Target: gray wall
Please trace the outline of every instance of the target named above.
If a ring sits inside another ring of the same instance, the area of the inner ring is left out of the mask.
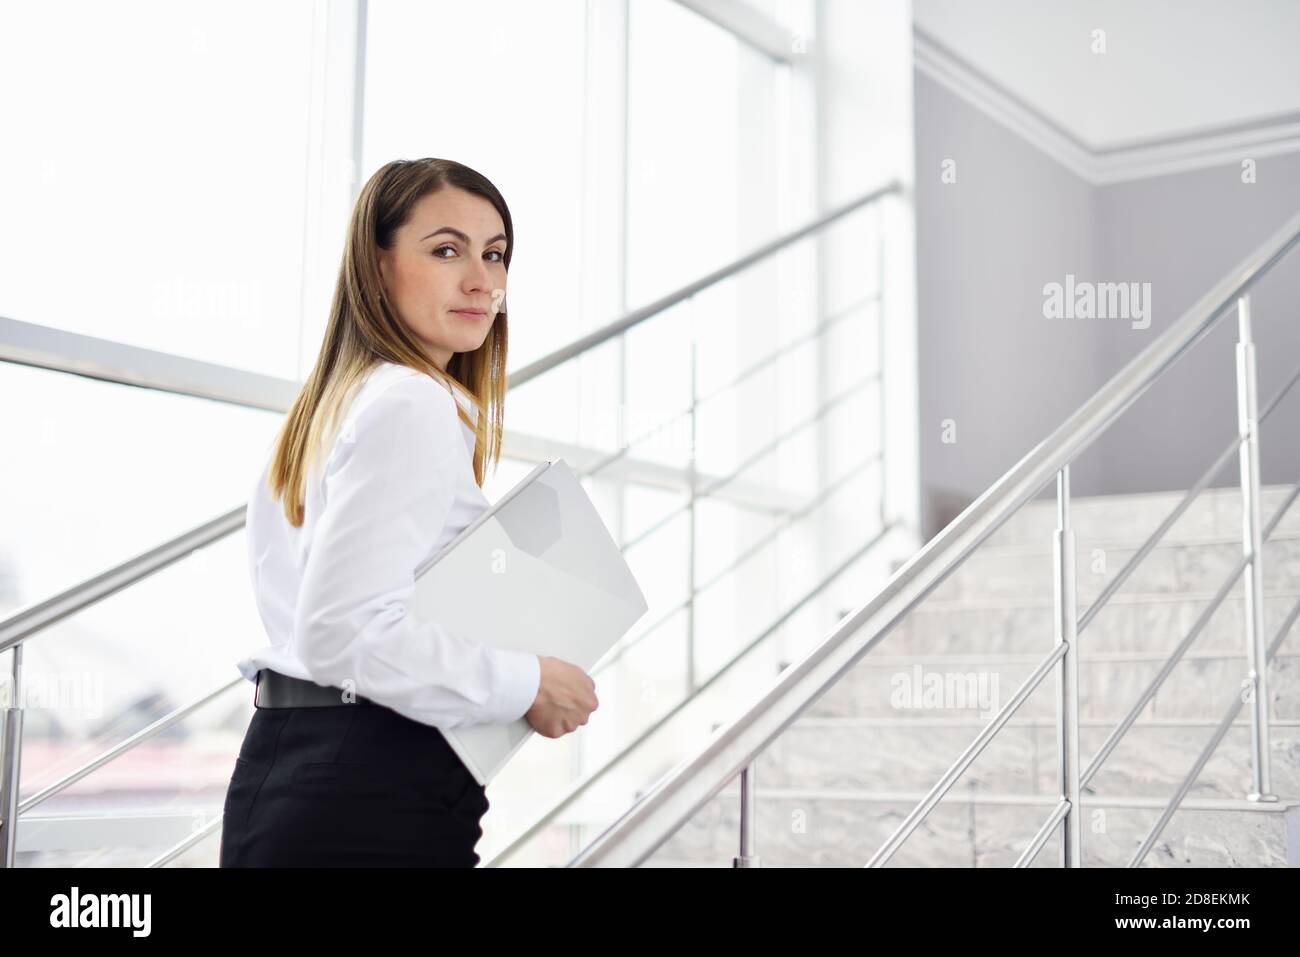
[[[929,537],[1053,429],[1300,205],[1300,154],[1257,159],[1257,183],[1242,185],[1238,164],[1105,186],[1093,186],[918,71],[915,77],[917,248],[921,463],[923,525]],[[1072,471],[1073,490],[1084,495],[1185,489],[1235,432],[1234,321],[1204,341],[1079,460]],[[1260,399],[1264,403],[1300,363],[1300,253],[1293,253],[1253,294],[1260,363]],[[1144,331],[1116,319],[1048,319],[1043,316],[1043,285],[1064,280],[1067,272],[1079,280],[1151,283],[1152,322]],[[1298,387],[1264,427],[1263,438],[1264,481],[1278,483],[1300,480],[1300,394]],[[941,182],[941,163],[949,157],[957,162],[957,183]],[[940,422],[957,421],[957,443],[941,443]],[[1215,484],[1231,484],[1236,474],[1230,466]]]
[[[1043,317],[1042,286],[1071,272],[1080,277],[1095,273],[1096,197],[1089,185],[919,72],[915,76],[917,254],[922,522],[929,537],[1044,437],[1094,391],[1099,375],[1099,331],[1094,323],[1052,321]],[[1101,470],[1085,461],[1072,479],[1081,494],[1100,490]],[[955,419],[957,442],[944,444],[941,422]],[[943,160],[956,161],[956,183],[941,182]]]
[[[1256,159],[1257,182],[1243,185],[1237,164],[1100,187],[1098,213],[1100,269],[1108,278],[1151,281],[1154,307],[1151,327],[1143,332],[1110,326],[1102,337],[1100,369],[1108,377],[1135,356],[1154,334],[1166,328],[1300,207],[1300,154]],[[1093,451],[1103,460],[1105,491],[1136,492],[1186,488],[1236,433],[1235,350],[1238,323],[1230,316],[1117,422]],[[1265,403],[1300,366],[1300,251],[1293,251],[1252,291],[1252,316],[1257,346],[1260,403]],[[1290,484],[1300,479],[1300,391],[1297,387],[1278,407],[1261,430],[1261,459],[1264,482]],[[1233,484],[1238,478],[1231,464],[1214,484]]]

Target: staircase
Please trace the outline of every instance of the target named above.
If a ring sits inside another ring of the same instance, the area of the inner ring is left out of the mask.
[[[859,866],[864,864],[1053,646],[1052,538],[1056,503],[1038,500],[1026,506],[962,564],[875,649],[811,705],[755,762],[754,852],[765,866]],[[1080,749],[1084,768],[1209,602],[1241,553],[1241,495],[1235,488],[1203,491],[1080,637]],[[1124,866],[1214,730],[1246,673],[1240,581],[1083,793],[1083,865]],[[1300,866],[1300,642],[1287,640],[1269,668],[1274,804],[1245,801],[1251,782],[1249,714],[1242,711],[1145,861],[1152,866]],[[1044,681],[889,862],[891,866],[1012,866],[1059,797],[1054,687]],[[1074,499],[1079,609],[1084,610],[1182,496],[1166,494]],[[732,866],[739,830],[740,786],[733,780],[645,862],[652,866]],[[1272,637],[1300,596],[1300,507],[1286,512],[1265,549],[1266,636]],[[1265,487],[1262,508],[1266,520],[1283,501],[1289,489]],[[1059,866],[1055,837],[1036,856],[1032,866]]]

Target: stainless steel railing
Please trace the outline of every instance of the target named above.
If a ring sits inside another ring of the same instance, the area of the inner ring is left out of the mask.
[[[880,544],[891,528],[887,525],[869,539],[731,656],[722,666],[664,713],[655,717],[630,741],[611,757],[575,782],[516,838],[484,865],[497,866],[522,849],[559,815],[575,803],[595,785],[631,758],[656,734],[724,679],[789,620]],[[615,650],[614,656],[603,660],[593,673],[597,673],[627,649],[623,647]]]
[[[485,863],[495,867],[522,848],[595,785],[639,751],[665,724],[686,710],[719,681],[731,673],[791,617],[819,595],[884,540],[891,526],[882,519],[882,527],[850,556],[735,653],[704,683],[695,682],[693,662],[688,662],[688,693],[665,713],[654,718],[636,736],[602,764],[576,781],[510,844]],[[699,596],[721,582],[780,535],[823,505],[831,496],[864,471],[881,464],[880,450],[859,461],[785,516],[774,527],[739,552],[726,565],[702,582],[695,582],[693,574],[686,598],[661,613],[645,628],[622,639],[591,669],[593,677],[607,670],[679,614],[688,611]],[[877,372],[863,377],[821,405],[811,415],[782,430],[759,449],[743,457],[733,469],[692,491],[686,502],[669,512],[621,545],[625,553],[637,547],[705,496],[713,494],[740,476],[780,444],[822,421],[836,406],[880,379]],[[686,416],[694,416],[700,404],[755,375],[796,348],[816,341],[822,334],[879,297],[874,295],[819,323],[812,333],[797,338],[764,356],[725,385],[696,400],[689,408],[666,418],[660,426]],[[593,476],[627,453],[637,442],[654,433],[652,429],[580,472],[583,477]]]
[[[0,359],[158,390],[262,408],[286,409],[294,394],[282,381],[240,372],[227,381],[218,366],[1,319]],[[246,507],[242,506],[49,598],[23,608],[0,621],[0,653],[13,648],[13,699],[21,701],[22,643],[44,629],[140,581],[244,527]],[[893,181],[827,213],[650,304],[555,351],[510,375],[509,385],[514,389],[597,347],[845,217],[901,190]],[[0,866],[13,866],[17,828],[10,826],[20,815],[219,696],[243,683],[241,678],[222,685],[112,747],[27,800],[19,802],[23,713],[20,705],[5,707],[0,732]],[[624,545],[625,551],[640,543],[684,511],[693,515],[697,501],[716,493],[794,433],[819,423],[835,406],[879,378],[870,375],[822,405],[814,415],[787,430],[728,473],[698,486],[692,442],[688,502]],[[855,312],[855,307],[821,321],[811,332],[775,350],[723,386],[702,397],[693,393],[690,407],[677,415],[694,419],[700,404],[745,380],[800,345],[816,340]],[[626,454],[643,438],[637,437],[583,472],[592,477]],[[155,860],[164,864],[198,839],[193,835]],[[825,490],[811,501],[790,513],[802,517],[826,499]],[[57,343],[74,341],[87,346],[85,355],[67,354]],[[697,694],[692,646],[688,668],[690,700]],[[720,578],[720,574],[704,586],[693,585],[684,604],[689,607],[699,593]],[[752,642],[722,668],[728,670],[758,643]],[[615,660],[628,650],[625,643],[610,660]],[[867,544],[872,547],[883,538],[884,530]],[[841,566],[822,586],[834,579],[846,566]],[[128,350],[136,361],[121,361]],[[752,550],[729,567],[736,568]],[[787,516],[784,528],[797,519]]]
[[[570,862],[570,866],[623,866],[640,864],[736,775],[752,771],[756,759],[812,701],[840,679],[976,549],[1051,480],[1057,483],[1058,527],[1054,542],[1057,643],[1005,706],[869,861],[878,865],[889,858],[1040,681],[1060,663],[1058,732],[1063,758],[1060,771],[1061,801],[1031,840],[1026,861],[1060,828],[1063,864],[1077,867],[1081,862],[1076,648],[1078,639],[1069,508],[1069,465],[1236,306],[1239,318],[1238,371],[1239,448],[1245,518],[1241,569],[1253,567],[1248,598],[1256,610],[1247,626],[1248,685],[1253,694],[1252,752],[1255,780],[1254,800],[1272,800],[1268,771],[1266,669],[1268,657],[1261,640],[1262,543],[1267,532],[1259,523],[1258,416],[1255,405],[1254,360],[1248,297],[1251,287],[1300,241],[1300,216],[1298,212],[1206,293],[1152,343],[925,546],[874,595],[697,752],[680,763]],[[742,815],[741,859],[754,857],[750,815]],[[752,777],[742,776],[742,801],[752,808]]]

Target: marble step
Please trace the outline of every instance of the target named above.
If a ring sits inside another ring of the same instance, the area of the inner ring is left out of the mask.
[[[1053,558],[1049,542],[1032,546],[991,546],[987,544],[976,550],[936,588],[929,598],[937,601],[982,600],[1002,598],[1051,598],[1054,591]],[[1163,595],[1190,593],[1215,594],[1243,554],[1240,540],[1218,537],[1191,542],[1161,543],[1153,548],[1125,581],[1118,592]],[[1076,581],[1080,612],[1092,602],[1139,550],[1141,541],[1090,540],[1081,538],[1076,541]],[[1267,594],[1300,592],[1300,534],[1278,531],[1266,544],[1264,552],[1264,587]]]
[[[1126,539],[1130,545],[1137,546],[1170,514],[1183,497],[1182,490],[1156,493],[1073,498],[1071,505],[1071,524],[1080,540],[1095,541]],[[1241,495],[1236,488],[1205,489],[1168,532],[1168,541],[1192,541],[1215,536],[1239,536],[1241,532]],[[990,537],[988,545],[1050,544],[1056,525],[1054,490],[1052,499],[1042,498],[1029,502]],[[1266,522],[1290,492],[1290,486],[1266,486],[1262,491],[1261,512]],[[1300,505],[1292,505],[1279,524],[1278,531],[1300,532]]]
[[[988,655],[902,656],[869,653],[803,711],[804,717],[991,717],[1010,698],[1040,662],[1042,655]],[[1182,658],[1138,717],[1147,719],[1194,718],[1218,721],[1239,690],[1246,671],[1242,654],[1205,652],[1193,649]],[[1162,653],[1140,655],[1092,651],[1085,646],[1079,651],[1080,718],[1120,718],[1129,711],[1165,663]],[[1278,719],[1300,719],[1300,652],[1288,651],[1285,643],[1268,667],[1269,714]],[[1048,675],[1015,713],[1020,718],[1056,719],[1054,677]]]
[[[908,614],[872,654],[1045,654],[1054,644],[1054,612],[1051,597],[953,601],[928,600]],[[1167,653],[1179,644],[1210,605],[1213,594],[1127,594],[1119,593],[1108,602],[1079,635],[1082,652]],[[1243,616],[1244,602],[1239,587],[1211,616],[1192,646],[1196,650],[1244,654],[1245,636]],[[1265,596],[1265,633],[1270,641],[1300,599],[1300,592]]]
[[[754,849],[763,867],[863,866],[924,797],[924,792],[873,794],[845,790],[764,788],[760,782],[755,803]],[[1300,804],[1282,801],[1272,804],[1188,799],[1172,818],[1142,864],[1152,867],[1300,867]],[[955,794],[936,805],[885,866],[938,867],[1012,867],[1056,803],[1052,796],[986,795],[977,797]],[[738,849],[739,789],[734,783],[721,791],[652,854],[645,866],[729,866]],[[1123,867],[1142,842],[1166,803],[1161,799],[1095,798],[1083,802],[1083,864],[1094,867]],[[1059,846],[1054,835],[1037,855],[1032,867],[1059,867]]]
[[[756,778],[761,787],[843,789],[862,791],[929,790],[985,727],[985,722],[969,719],[921,718],[893,720],[838,718],[803,718],[786,730],[756,761]],[[1217,721],[1157,721],[1134,723],[1091,780],[1089,790],[1092,794],[1167,797],[1175,792],[1215,730]],[[991,793],[1055,794],[1059,792],[1055,720],[1008,721],[958,781],[957,789]],[[1244,719],[1237,720],[1193,785],[1189,797],[1239,799],[1249,794],[1252,776],[1250,725]],[[1274,793],[1300,796],[1300,719],[1270,727],[1271,776]],[[1115,719],[1082,722],[1079,735],[1082,766],[1085,770],[1119,722]]]

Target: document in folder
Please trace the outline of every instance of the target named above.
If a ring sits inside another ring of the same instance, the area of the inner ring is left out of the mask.
[[[486,645],[560,658],[589,671],[648,609],[639,586],[575,474],[561,459],[541,464],[439,552],[416,570],[415,590],[407,610],[418,619],[435,621],[457,635]],[[486,785],[535,731],[523,718],[514,722],[439,729],[479,783]]]

